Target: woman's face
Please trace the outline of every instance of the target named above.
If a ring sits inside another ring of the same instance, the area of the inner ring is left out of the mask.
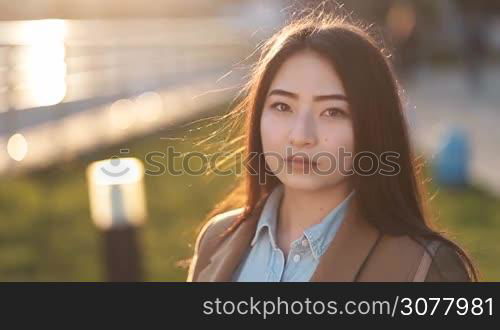
[[[267,165],[283,184],[295,189],[321,189],[336,185],[348,179],[347,173],[352,167],[353,137],[353,130],[350,110],[340,78],[330,63],[315,52],[307,50],[294,54],[283,63],[273,79],[266,97],[261,118],[261,131],[262,145]],[[301,163],[287,162],[287,157],[295,154],[308,158]]]

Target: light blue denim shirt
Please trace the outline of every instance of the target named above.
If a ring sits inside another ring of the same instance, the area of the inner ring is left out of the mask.
[[[309,281],[317,266],[320,258],[326,250],[333,239],[344,217],[347,206],[353,195],[354,191],[349,194],[340,204],[329,212],[320,222],[305,229],[301,237],[292,242],[286,262],[283,251],[277,246],[276,229],[278,209],[283,195],[283,184],[279,184],[269,195],[262,210],[251,245],[239,266],[233,275],[233,281],[242,282],[305,282]]]

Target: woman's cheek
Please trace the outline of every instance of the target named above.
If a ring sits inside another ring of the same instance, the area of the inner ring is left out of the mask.
[[[341,174],[348,175],[352,170],[352,166],[354,154],[353,155],[354,149],[354,142],[353,131],[351,127],[347,127],[343,135],[342,143],[338,146],[338,150],[339,168]]]
[[[320,149],[327,151],[325,156],[320,157],[321,168],[324,173],[338,173],[339,169],[343,173],[351,169],[352,167],[352,161],[354,144],[353,137],[353,132],[351,126],[342,126],[335,129],[330,128],[328,134],[322,135],[325,137],[322,139],[323,145]],[[324,162],[321,162],[323,158]]]

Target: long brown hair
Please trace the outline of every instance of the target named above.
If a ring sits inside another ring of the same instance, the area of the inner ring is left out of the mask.
[[[260,46],[260,55],[250,71],[250,77],[243,90],[243,97],[228,116],[234,119],[234,126],[244,139],[243,151],[247,171],[240,177],[231,193],[208,214],[207,219],[230,208],[243,207],[243,211],[224,234],[229,234],[252,213],[256,211],[276,185],[280,182],[266,166],[264,157],[250,157],[250,154],[263,154],[260,132],[260,118],[266,95],[274,76],[284,61],[293,54],[302,50],[312,50],[330,61],[341,78],[351,109],[354,134],[354,153],[367,151],[379,156],[385,152],[395,152],[400,156],[397,160],[399,171],[398,175],[383,175],[378,173],[367,176],[354,175],[352,179],[356,193],[352,202],[361,216],[385,234],[394,235],[407,235],[425,247],[419,240],[420,238],[437,239],[451,246],[465,263],[472,280],[478,281],[478,273],[467,254],[462,248],[431,226],[426,208],[422,159],[413,155],[398,83],[385,49],[378,45],[377,38],[373,36],[368,28],[345,17],[341,18],[323,12],[313,13],[292,20]]]

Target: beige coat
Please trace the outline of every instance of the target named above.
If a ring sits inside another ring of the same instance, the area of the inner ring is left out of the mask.
[[[433,261],[423,247],[407,236],[396,236],[382,235],[378,229],[354,214],[353,208],[349,208],[345,218],[333,240],[322,257],[310,281],[319,282],[369,281],[373,282],[448,281],[466,282],[471,280],[464,265],[454,250],[440,242],[426,242],[434,255]],[[219,214],[206,223],[197,237],[194,254],[190,264],[187,281],[194,282],[231,281],[232,275],[250,246],[251,239],[255,233],[260,211],[254,212],[247,218],[229,235],[221,239],[219,235],[226,229],[243,209],[241,208]]]

